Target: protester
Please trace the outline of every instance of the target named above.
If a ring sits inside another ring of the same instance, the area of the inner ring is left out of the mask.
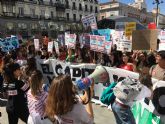
[[[28,124],[50,124],[52,123],[48,118],[46,115],[45,110],[45,106],[46,100],[48,93],[46,92],[42,89],[43,81],[43,77],[42,73],[38,70],[34,70],[36,71],[33,71],[30,77],[30,89],[27,94],[28,102],[28,106],[30,114],[28,120]]]
[[[133,114],[131,110],[131,106],[134,104],[132,103],[138,100],[141,100],[146,97],[150,97],[151,95],[151,82],[146,83],[147,81],[151,81],[151,76],[147,76],[147,79],[146,76],[142,77],[140,76],[139,78],[141,82],[138,82],[132,79],[126,79],[118,83],[117,84],[114,89],[114,94],[116,97],[115,102],[113,102],[112,106],[112,110],[114,114],[116,121],[117,124],[136,124]],[[128,89],[130,83],[135,85],[130,85],[130,89]],[[137,90],[138,91],[134,91],[133,87]],[[124,87],[124,85],[125,84],[128,86]],[[148,87],[149,85],[149,89]]]
[[[134,71],[135,70],[134,67],[133,63],[131,62],[131,58],[129,54],[130,53],[123,53],[122,56],[122,62],[120,66],[118,67],[120,68],[131,71]]]
[[[165,50],[161,50],[163,51],[159,51],[156,56],[156,62],[157,64],[156,65],[151,67],[150,72],[150,73],[152,76],[153,77],[159,80],[164,80],[165,82]]]
[[[4,86],[4,91],[6,94],[8,101],[6,106],[6,110],[8,114],[8,116],[9,124],[17,124],[19,118],[26,123],[27,123],[28,118],[29,114],[28,108],[27,106],[27,102],[26,93],[29,88],[29,85],[18,79],[22,75],[19,64],[15,63],[10,63],[4,66],[6,67],[3,68]]]
[[[88,99],[88,95],[86,90],[85,93],[83,97],[82,97],[80,101],[76,95],[77,94],[70,77],[69,75],[61,75],[53,79],[50,89],[47,101],[46,110],[48,116],[53,119],[54,118],[60,124],[68,124],[72,123],[77,124],[93,124],[93,116],[94,118],[92,105],[90,102],[86,104],[86,106],[83,105],[82,102],[86,102]],[[91,89],[91,94],[93,94],[93,85]]]

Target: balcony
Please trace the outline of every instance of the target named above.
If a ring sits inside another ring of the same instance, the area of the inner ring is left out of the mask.
[[[64,17],[56,17],[57,21],[66,21],[66,18]]]
[[[16,17],[16,14],[13,12],[3,12],[2,16],[11,17]]]
[[[0,1],[2,5],[5,4],[11,5],[15,5],[15,4],[17,0],[0,0]]]
[[[31,15],[29,16],[33,19],[38,19],[38,15]]]

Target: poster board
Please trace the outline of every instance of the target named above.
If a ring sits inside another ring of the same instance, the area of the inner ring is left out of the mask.
[[[157,44],[158,30],[135,30],[134,32],[133,30],[132,37],[132,49],[135,50],[151,50],[149,49],[156,50],[157,48]]]

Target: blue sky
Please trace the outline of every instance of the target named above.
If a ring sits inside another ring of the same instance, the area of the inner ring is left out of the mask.
[[[147,3],[147,9],[148,11],[151,11],[153,8],[156,8],[156,4],[152,4],[153,3],[153,1],[155,1],[155,0],[146,0],[146,3]],[[160,11],[160,13],[165,15],[165,7],[162,7],[165,6],[165,0],[162,0],[162,1],[164,1],[164,3],[162,3],[159,5]],[[133,3],[134,2],[134,0],[118,0],[119,2],[122,2],[122,3]],[[100,3],[109,2],[113,0],[99,0]],[[161,0],[160,0],[161,1]]]

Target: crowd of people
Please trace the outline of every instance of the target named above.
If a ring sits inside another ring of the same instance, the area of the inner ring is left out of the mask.
[[[50,123],[69,124],[73,123],[78,124],[84,123],[88,124],[92,124],[94,121],[94,117],[93,110],[91,102],[89,102],[85,105],[82,104],[89,100],[89,95],[86,90],[83,96],[79,96],[76,89],[73,84],[70,75],[60,75],[54,78],[52,81],[50,88],[48,92],[43,90],[43,76],[40,70],[37,70],[36,59],[57,59],[63,61],[74,63],[89,63],[100,64],[104,66],[119,68],[139,73],[143,75],[150,75],[155,78],[159,80],[165,80],[165,51],[142,51],[138,50],[130,52],[122,52],[117,50],[117,46],[113,45],[111,49],[110,54],[107,54],[91,51],[89,47],[85,47],[81,48],[79,44],[77,44],[75,49],[71,49],[64,46],[59,46],[59,53],[57,53],[54,47],[52,53],[48,52],[47,48],[47,44],[41,44],[40,50],[36,51],[33,43],[30,41],[23,45],[22,45],[17,49],[10,51],[6,53],[0,50],[0,96],[7,99],[6,109],[8,116],[9,124],[17,124],[19,118],[26,123],[31,124],[48,124]],[[93,94],[94,87],[92,84],[90,96],[94,95]]]

